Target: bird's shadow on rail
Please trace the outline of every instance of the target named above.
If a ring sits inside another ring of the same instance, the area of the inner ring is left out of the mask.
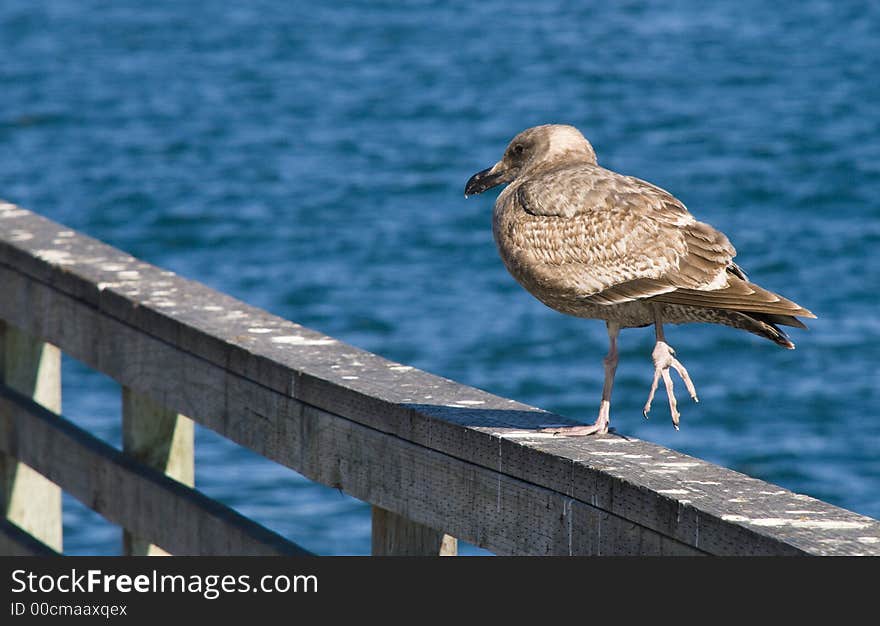
[[[551,437],[553,427],[585,425],[583,422],[535,408],[511,409],[498,407],[464,406],[453,403],[447,404],[406,403],[402,405],[419,414],[435,419],[456,424],[464,427],[509,434],[513,432],[533,433],[540,436]],[[607,435],[598,436],[615,436],[628,440],[630,439],[612,427]],[[559,435],[560,439],[582,439],[585,437],[566,437]]]

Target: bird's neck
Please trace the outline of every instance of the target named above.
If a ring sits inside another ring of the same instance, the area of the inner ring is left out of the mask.
[[[574,167],[584,166],[585,165],[598,167],[595,155],[586,153],[579,151],[571,150],[560,154],[556,157],[549,159],[543,159],[531,165],[523,170],[519,177],[525,178],[543,174],[547,172]]]

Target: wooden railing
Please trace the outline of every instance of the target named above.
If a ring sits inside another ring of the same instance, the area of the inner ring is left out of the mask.
[[[0,203],[0,499],[8,520],[0,524],[0,553],[39,554],[62,552],[61,489],[125,529],[124,547],[128,554],[304,554],[304,549],[193,490],[193,420],[274,461],[373,505],[373,554],[456,554],[456,537],[501,554],[546,555],[715,555],[880,554],[880,522],[678,452],[627,437],[559,438],[536,431],[542,425],[570,423],[564,418],[387,360],[275,316],[145,262],[16,206]],[[60,350],[115,379],[121,385],[123,446],[120,452],[61,417]]]

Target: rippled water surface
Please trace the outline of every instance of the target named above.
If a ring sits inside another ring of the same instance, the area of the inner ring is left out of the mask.
[[[621,2],[579,7],[569,3],[359,2],[341,4],[255,1],[241,3],[5,0],[0,5],[0,196],[167,268],[370,351],[509,397],[588,421],[596,416],[607,339],[602,322],[571,319],[545,308],[513,283],[498,258],[490,233],[491,193],[464,201],[463,184],[472,173],[494,163],[513,134],[528,126],[552,121],[575,124],[592,140],[602,165],[649,180],[677,194],[698,217],[727,232],[752,279],[807,306],[819,315],[808,332],[793,330],[796,352],[726,327],[670,327],[667,334],[698,385],[701,405],[682,404],[682,431],[674,432],[658,403],[651,422],[640,417],[652,370],[650,329],[624,331],[612,419],[619,431],[675,448],[874,517],[880,517],[880,323],[878,319],[880,220],[880,9],[876,3],[812,0],[796,3]],[[360,554],[369,552],[369,507],[199,430],[196,481],[200,489],[321,554]],[[114,383],[70,360],[64,370],[65,413],[111,442],[119,443],[119,399]],[[119,531],[69,498],[65,503],[65,548],[71,553],[116,553]]]

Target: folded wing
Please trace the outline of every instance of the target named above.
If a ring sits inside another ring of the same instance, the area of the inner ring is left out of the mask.
[[[753,284],[733,261],[736,251],[725,235],[707,224],[696,221],[681,202],[664,190],[639,179],[620,175],[599,166],[582,166],[560,169],[532,179],[519,186],[509,199],[536,220],[523,219],[517,225],[517,238],[540,282],[547,287],[594,304],[611,305],[646,299],[669,304],[760,313],[762,318],[773,323],[804,327],[794,316],[815,317],[812,313],[793,302]]]

